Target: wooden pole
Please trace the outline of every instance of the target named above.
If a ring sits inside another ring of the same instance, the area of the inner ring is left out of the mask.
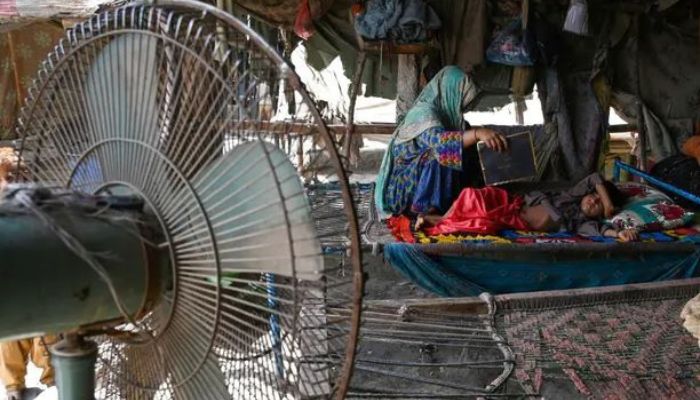
[[[635,70],[636,78],[636,83],[635,87],[637,100],[636,106],[637,118],[637,130],[639,137],[639,170],[646,171],[647,162],[646,145],[647,147],[646,133],[644,124],[643,103],[641,85],[641,71],[640,48],[641,20],[642,16],[638,15],[636,19],[636,28],[635,26],[636,36],[635,56],[636,62]]]
[[[418,55],[414,54],[400,54],[398,57],[398,72],[397,95],[397,122],[401,121],[413,104],[418,95],[419,85],[418,79],[419,75]]]
[[[516,99],[515,107],[516,115],[516,123],[519,125],[524,125],[524,117],[525,105],[525,101],[523,97],[517,96]]]
[[[22,105],[21,90],[21,86],[19,74],[19,69],[17,65],[17,60],[15,52],[12,33],[8,31],[8,42],[9,54],[11,61],[13,70],[15,85],[16,94],[17,110],[21,109]]]
[[[354,142],[359,139],[352,138],[355,129],[354,118],[357,98],[362,84],[362,78],[366,62],[366,53],[364,50],[360,50],[358,54],[357,66],[350,86],[349,95],[349,101],[347,127],[343,145],[344,149],[344,154],[347,160],[350,160],[352,165],[356,160],[352,160],[352,150]]]

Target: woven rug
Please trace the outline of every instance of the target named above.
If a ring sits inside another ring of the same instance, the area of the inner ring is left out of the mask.
[[[449,398],[588,399],[633,400],[660,399],[700,399],[700,349],[696,340],[683,329],[680,314],[683,305],[700,290],[700,279],[583,290],[545,292],[474,298],[395,300],[369,302],[364,315],[356,370],[349,398],[445,399]]]

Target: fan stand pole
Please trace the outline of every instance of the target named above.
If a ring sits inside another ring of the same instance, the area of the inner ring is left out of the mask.
[[[52,364],[56,371],[56,382],[59,400],[95,400],[95,367],[98,347],[96,343],[92,341],[86,341],[80,336],[73,334],[68,334],[64,339],[52,346],[50,350],[52,357]]]

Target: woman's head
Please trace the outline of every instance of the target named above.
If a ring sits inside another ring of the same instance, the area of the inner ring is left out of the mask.
[[[593,219],[598,219],[604,217],[604,209],[601,197],[597,192],[593,192],[586,195],[581,199],[580,206],[582,213],[587,217]],[[603,184],[610,198],[614,208],[618,208],[623,206],[625,201],[625,197],[613,183],[608,181],[604,181]]]
[[[415,124],[424,120],[433,121],[448,130],[458,130],[463,128],[463,116],[464,108],[468,106],[476,96],[478,90],[470,77],[460,68],[456,66],[446,66],[439,71],[423,89],[404,119],[407,124]]]
[[[430,81],[434,86],[433,99],[433,103],[436,107],[444,124],[446,129],[460,129],[463,122],[463,114],[465,109],[474,97],[474,87],[471,79],[461,68],[454,66],[446,66]]]

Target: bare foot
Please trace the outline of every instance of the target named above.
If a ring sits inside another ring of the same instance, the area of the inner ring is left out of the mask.
[[[414,227],[414,231],[418,231],[421,230],[425,223],[425,215],[421,214],[419,214],[416,219],[416,221]]]
[[[423,214],[419,214],[416,219],[414,227],[414,231],[418,231],[427,226],[434,226],[440,222],[443,216],[436,214],[429,214],[425,215]]]
[[[429,226],[434,226],[436,225],[442,220],[443,216],[438,214],[427,214],[429,215],[425,215],[424,220],[425,218],[425,223]]]

